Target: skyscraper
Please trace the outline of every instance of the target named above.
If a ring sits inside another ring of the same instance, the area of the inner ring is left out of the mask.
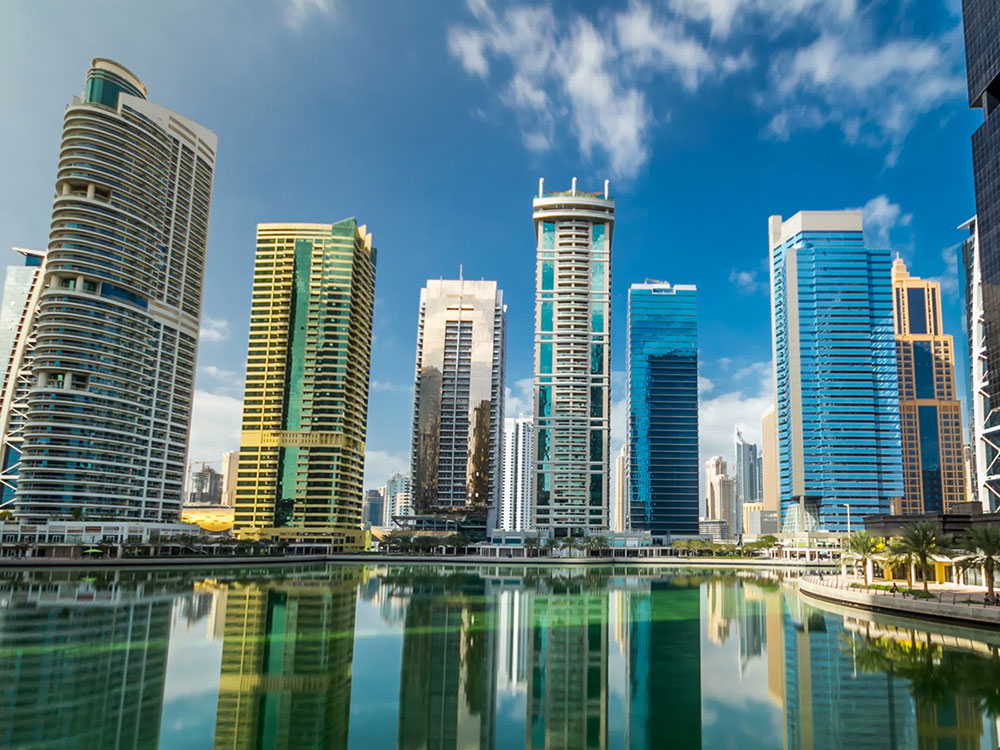
[[[847,531],[847,505],[856,516],[890,512],[893,500],[903,495],[898,382],[892,308],[891,259],[888,251],[864,247],[861,211],[800,212],[787,220],[772,215],[769,222],[771,265],[773,347],[777,388],[777,414],[782,530],[818,530]]]
[[[406,516],[412,512],[412,484],[409,475],[394,472],[386,483],[385,496],[384,517],[382,526],[387,527],[395,526],[393,519],[398,516]]]
[[[897,343],[903,458],[904,493],[897,513],[948,513],[954,504],[966,501],[961,418],[961,407],[955,392],[954,343],[952,337],[943,333],[940,283],[910,277],[902,260],[897,258],[892,267],[896,339]]]
[[[333,224],[258,224],[257,245],[244,404],[234,530],[239,535],[293,538],[303,536],[323,538],[336,547],[355,548],[363,542],[360,530],[375,278],[376,253],[368,230],[352,218]]]
[[[705,462],[706,476],[706,518],[712,520],[721,520],[727,523],[726,538],[730,538],[738,534],[739,521],[736,500],[736,480],[729,477],[727,473],[727,464],[722,457],[717,456],[709,459]]]
[[[531,507],[532,449],[534,434],[534,421],[532,416],[521,415],[517,417],[507,417],[504,421],[503,452],[502,457],[502,483],[499,522],[499,527],[506,531],[524,531],[531,528]]]
[[[615,460],[614,501],[611,517],[611,530],[617,533],[623,533],[629,528],[628,515],[628,475],[629,471],[628,464],[629,458],[627,445],[623,444]]]
[[[192,473],[191,483],[188,499],[189,504],[217,504],[221,502],[222,496],[222,475],[210,466],[203,465],[201,470]]]
[[[697,287],[682,285],[672,286],[664,281],[631,285],[628,298],[627,361],[629,471],[629,514],[631,528],[649,530],[655,538],[664,538],[671,534],[694,535],[698,534],[698,372]]]
[[[757,445],[746,441],[743,437],[739,426],[736,426],[734,439],[736,463],[737,501],[739,505],[746,503],[755,503],[757,496],[757,463],[758,449]]]
[[[996,509],[1000,495],[1000,470],[997,465],[996,439],[1000,430],[1000,377],[991,377],[989,373],[1000,373],[1000,175],[996,166],[1000,151],[1000,11],[996,0],[962,0],[969,106],[982,109],[984,121],[972,136],[972,150],[977,217],[968,224],[975,247],[965,246],[966,277],[975,280],[967,288],[967,293],[974,290],[974,304],[968,304],[968,326],[971,335],[975,409],[974,431],[977,442],[980,499],[987,510]],[[983,371],[976,378],[977,367]]]
[[[762,448],[761,483],[763,510],[768,511],[780,511],[779,448],[777,430],[777,412],[775,406],[770,406],[763,414],[761,419],[762,431]]]
[[[501,448],[503,436],[503,402],[505,387],[506,306],[496,282],[459,280],[430,280],[421,291],[417,344],[411,460],[413,489],[413,509],[416,514],[464,512],[488,517],[487,527],[492,529],[500,495]]]
[[[32,384],[32,363],[34,356],[35,332],[34,323],[43,286],[45,253],[41,251],[14,248],[23,258],[23,264],[7,266],[0,312],[0,362],[3,368],[2,394],[0,394],[0,441],[0,508],[13,501],[19,469],[28,394]]]
[[[610,324],[611,252],[614,222],[614,200],[609,198],[607,181],[603,193],[578,192],[575,177],[570,191],[545,193],[540,179],[538,197],[532,202],[537,252],[536,266],[534,408],[536,427],[533,508],[535,528],[552,529],[558,537],[608,528],[610,425]]]
[[[28,396],[15,508],[18,517],[39,521],[73,516],[152,521],[176,521],[180,516],[192,402],[217,136],[196,123],[146,99],[146,86],[117,62],[97,58],[87,74],[86,90],[66,108],[43,287],[38,304],[31,389]]]
[[[230,507],[235,507],[235,503],[239,458],[239,450],[223,452],[222,463],[222,505]]]
[[[370,489],[366,491],[363,505],[362,516],[362,522],[367,529],[373,526],[382,526],[382,522],[385,514],[385,503],[384,488],[378,489]]]

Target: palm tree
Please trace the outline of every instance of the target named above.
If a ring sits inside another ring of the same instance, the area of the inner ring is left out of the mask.
[[[963,561],[964,567],[984,567],[988,594],[991,598],[994,593],[995,570],[1000,561],[1000,527],[992,525],[972,526],[960,543],[961,547],[970,553]]]
[[[528,557],[532,557],[540,549],[540,543],[538,537],[525,537],[523,544]]]
[[[947,554],[950,541],[946,535],[940,534],[936,525],[925,521],[921,521],[910,525],[904,529],[902,535],[893,540],[893,544],[897,553],[906,556],[920,565],[922,575],[924,592],[928,592],[928,559],[935,555]]]
[[[848,555],[860,561],[863,571],[864,582],[867,587],[869,583],[868,568],[868,562],[878,550],[878,543],[876,539],[870,535],[867,531],[859,530],[850,534],[848,538],[846,547]]]
[[[575,537],[565,537],[560,543],[560,547],[565,550],[568,550],[571,557],[573,556],[573,552],[581,547],[579,540]]]
[[[587,551],[588,555],[593,552],[600,556],[602,551],[609,547],[609,543],[606,537],[602,536],[590,536],[585,539],[584,544]]]

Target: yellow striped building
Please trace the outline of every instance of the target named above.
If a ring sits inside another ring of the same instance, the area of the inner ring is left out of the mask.
[[[361,514],[374,298],[376,252],[365,227],[352,218],[333,224],[259,224],[258,230],[234,526],[236,535],[246,538],[281,538],[330,542],[336,550],[362,547]]]

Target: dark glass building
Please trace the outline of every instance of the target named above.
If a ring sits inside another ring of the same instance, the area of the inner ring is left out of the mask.
[[[983,398],[982,410],[977,406],[975,413],[975,436],[978,443],[982,442],[985,431],[994,431],[1000,423],[1000,379],[988,377],[990,372],[1000,372],[1000,111],[1000,0],[963,0],[963,10],[969,101],[971,107],[983,109],[984,122],[972,136],[972,145],[977,217],[970,230],[978,244],[978,253],[971,252],[975,247],[967,242],[965,249],[966,275],[981,291],[981,310],[973,310],[980,305],[968,304],[968,328],[973,334],[973,382],[977,388],[976,399]],[[997,481],[981,474],[980,480],[986,485],[978,494],[988,509],[996,507]],[[977,453],[991,453],[980,458],[979,466],[982,470],[996,458],[995,449],[977,446]],[[985,372],[975,373],[977,354],[985,363]],[[978,267],[973,267],[975,256],[979,259]],[[967,283],[967,294],[974,285]]]
[[[662,282],[632,284],[629,292],[627,356],[629,412],[629,461],[628,500],[631,529],[649,530],[654,536],[698,534],[698,510],[699,506],[697,290],[695,286],[675,286]]]

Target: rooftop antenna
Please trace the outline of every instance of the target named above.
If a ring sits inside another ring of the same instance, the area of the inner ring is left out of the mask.
[[[574,196],[576,196],[577,190],[577,178],[573,176],[572,181],[571,189],[573,197]]]
[[[607,200],[609,199],[609,186],[610,180],[606,179],[604,183],[604,199]]]
[[[539,178],[539,190],[538,197],[541,198],[543,197],[544,178],[542,177],[543,178]]]

